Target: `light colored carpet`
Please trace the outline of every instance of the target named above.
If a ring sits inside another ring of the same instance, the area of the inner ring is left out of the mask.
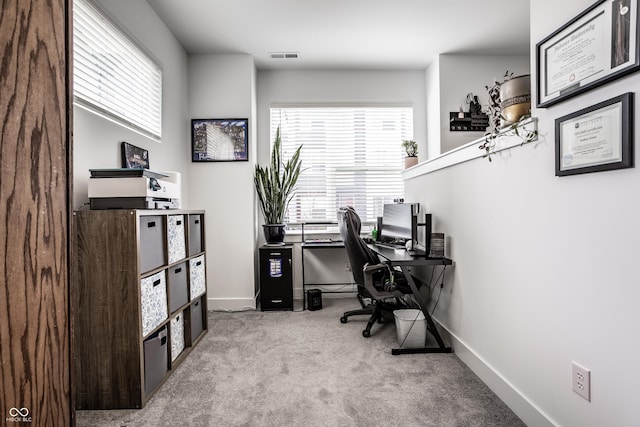
[[[424,354],[391,356],[390,349],[397,346],[394,324],[375,325],[370,338],[364,338],[361,333],[366,321],[365,316],[351,318],[346,325],[338,322],[342,312],[359,307],[353,298],[330,299],[323,298],[323,310],[288,312],[209,312],[209,332],[142,410],[77,411],[77,426],[342,426],[523,426],[523,422],[453,354]]]

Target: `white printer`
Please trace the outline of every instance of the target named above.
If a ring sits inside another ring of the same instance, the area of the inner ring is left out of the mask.
[[[88,185],[88,193],[91,209],[171,209],[180,207],[181,190],[180,173],[176,172],[153,172],[147,169],[115,168],[117,169],[91,169]]]

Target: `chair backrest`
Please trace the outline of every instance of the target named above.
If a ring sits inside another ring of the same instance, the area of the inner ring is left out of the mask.
[[[371,251],[360,235],[361,227],[361,220],[353,207],[343,207],[338,212],[338,218],[339,230],[341,237],[344,242],[355,283],[364,287],[364,276],[363,269],[366,264],[374,265],[379,263],[380,261],[377,255]]]

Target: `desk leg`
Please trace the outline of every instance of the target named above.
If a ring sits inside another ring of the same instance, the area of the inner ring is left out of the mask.
[[[303,302],[302,311],[306,311],[306,300],[305,283],[304,254],[305,250],[303,246],[301,249],[301,256],[302,276],[302,284]],[[304,234],[303,235],[303,243],[304,241]],[[304,229],[303,232],[304,233]]]
[[[427,309],[427,302],[420,293],[411,275],[409,267],[404,265],[400,267],[406,278],[411,290],[419,305],[421,310],[423,313],[427,322],[428,330],[434,337],[437,341],[438,347],[431,348],[427,348],[401,349],[400,348],[392,349],[392,355],[423,353],[451,353],[452,351],[450,347],[446,347]]]

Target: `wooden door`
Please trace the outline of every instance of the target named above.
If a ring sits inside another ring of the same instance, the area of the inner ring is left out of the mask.
[[[0,176],[0,425],[65,426],[73,424],[70,397],[69,309],[68,296],[69,283],[70,175],[71,159],[69,45],[71,8],[69,0],[1,0],[0,17]]]

